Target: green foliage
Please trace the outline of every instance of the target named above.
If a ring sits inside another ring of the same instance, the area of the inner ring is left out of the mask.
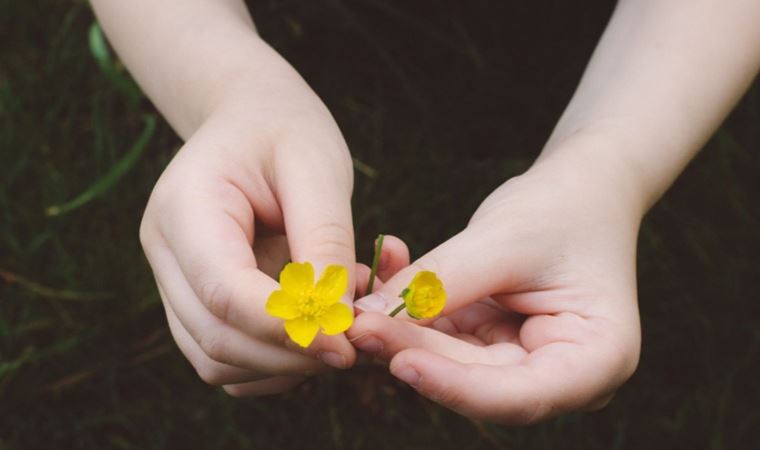
[[[113,60],[104,35],[98,23],[94,21],[89,29],[88,40],[90,52],[100,68],[102,72],[108,80],[113,88],[117,90],[126,97],[131,107],[135,106],[142,96],[140,89],[126,73],[123,67],[118,62]]]
[[[640,369],[606,409],[592,414],[573,414],[521,430],[472,422],[425,401],[378,367],[366,367],[314,379],[285,396],[239,401],[203,384],[173,344],[154,283],[137,239],[140,216],[153,185],[180,143],[166,124],[145,119],[156,114],[110,51],[85,2],[38,2],[0,1],[0,408],[0,449],[102,448],[403,449],[559,448],[570,449],[684,448],[751,449],[760,441],[759,385],[760,313],[756,285],[760,275],[760,205],[755,198],[760,170],[760,92],[756,85],[704,151],[645,221],[640,240],[639,283],[644,342]],[[600,0],[579,8],[575,2],[549,2],[551,7],[529,6],[531,2],[303,2],[285,0],[253,4],[261,34],[299,69],[335,114],[356,159],[355,220],[360,260],[369,262],[377,232],[401,235],[417,256],[462,227],[481,200],[504,180],[526,169],[567,101],[612,5]],[[46,216],[44,206],[61,204],[84,193],[98,201],[78,201],[68,214]]]
[[[145,126],[137,140],[121,159],[112,166],[109,171],[83,192],[73,199],[63,204],[50,206],[46,208],[45,213],[49,216],[57,216],[71,211],[82,206],[93,199],[101,195],[113,187],[122,177],[127,172],[136,164],[144,150],[148,144],[155,130],[156,124],[156,119],[154,115],[147,113],[144,117]]]

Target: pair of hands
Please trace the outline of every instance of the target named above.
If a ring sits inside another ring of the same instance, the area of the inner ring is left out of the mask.
[[[464,230],[410,265],[407,247],[397,238],[387,238],[381,260],[380,287],[354,304],[361,313],[345,336],[319,336],[308,349],[301,349],[287,338],[281,321],[266,314],[264,306],[268,295],[277,288],[276,275],[287,260],[312,262],[318,275],[327,264],[341,264],[350,269],[348,304],[365,290],[369,268],[356,262],[350,201],[353,184],[352,162],[346,145],[328,110],[291,67],[279,59],[269,67],[266,81],[255,85],[231,82],[214,111],[186,143],[158,181],[147,206],[139,235],[155,275],[172,333],[178,345],[203,380],[239,397],[287,391],[311,375],[335,368],[346,369],[355,363],[358,348],[390,363],[390,371],[430,399],[467,416],[511,424],[532,423],[566,411],[602,407],[637,366],[640,342],[635,279],[635,249],[640,216],[610,178],[595,172],[585,150],[604,143],[569,139],[561,145],[564,150],[541,159],[527,172],[506,182],[484,201]],[[398,294],[419,270],[433,270],[445,284],[449,299],[443,314],[431,321],[392,320],[386,314],[399,304]]]

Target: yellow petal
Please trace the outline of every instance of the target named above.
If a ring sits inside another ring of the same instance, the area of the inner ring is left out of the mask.
[[[314,271],[312,266],[309,262],[301,263],[295,263],[291,262],[286,265],[280,274],[280,283],[282,290],[296,296],[301,296],[304,292],[313,287],[314,283]]]
[[[287,320],[296,318],[300,315],[297,302],[297,298],[293,296],[293,295],[281,290],[276,290],[270,294],[265,307],[268,314],[275,317]]]
[[[346,268],[340,265],[328,265],[325,269],[315,288],[315,293],[325,305],[331,305],[337,303],[347,290],[348,282],[348,276]]]
[[[441,281],[437,277],[434,272],[428,271],[419,271],[415,276],[410,284],[410,289],[414,289],[419,287],[428,286],[442,286]]]
[[[435,297],[428,298],[423,302],[418,302],[412,301],[407,303],[407,309],[410,316],[419,319],[430,318],[436,316],[444,309],[446,299],[445,292]]]
[[[322,328],[325,335],[336,335],[344,332],[352,325],[354,316],[352,309],[345,304],[340,302],[331,306],[323,315],[319,317],[319,324]]]
[[[319,326],[315,321],[306,319],[299,317],[285,322],[285,328],[286,332],[291,339],[302,347],[306,348],[312,343],[319,330]]]

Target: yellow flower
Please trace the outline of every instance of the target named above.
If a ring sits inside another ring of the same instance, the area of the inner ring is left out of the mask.
[[[446,294],[441,281],[433,272],[427,271],[420,271],[415,276],[407,288],[404,289],[400,295],[404,300],[408,315],[416,319],[427,318],[434,317],[442,311],[445,305],[446,299]]]
[[[339,265],[331,265],[326,268],[318,282],[314,285],[314,269],[308,261],[304,263],[288,263],[280,274],[280,290],[273,291],[266,302],[266,310],[269,315],[286,320],[284,326],[289,337],[304,348],[310,345],[321,328],[325,335],[335,335],[345,332],[351,325],[354,317],[352,309],[340,301],[347,288],[348,276],[346,268]]]

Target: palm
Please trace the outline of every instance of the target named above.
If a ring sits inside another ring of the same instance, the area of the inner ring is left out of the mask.
[[[520,340],[519,335],[525,321],[525,316],[509,311],[490,298],[487,298],[464,307],[437,320],[434,324],[434,328],[449,335],[460,339],[476,346],[484,347],[507,343],[520,346]]]

